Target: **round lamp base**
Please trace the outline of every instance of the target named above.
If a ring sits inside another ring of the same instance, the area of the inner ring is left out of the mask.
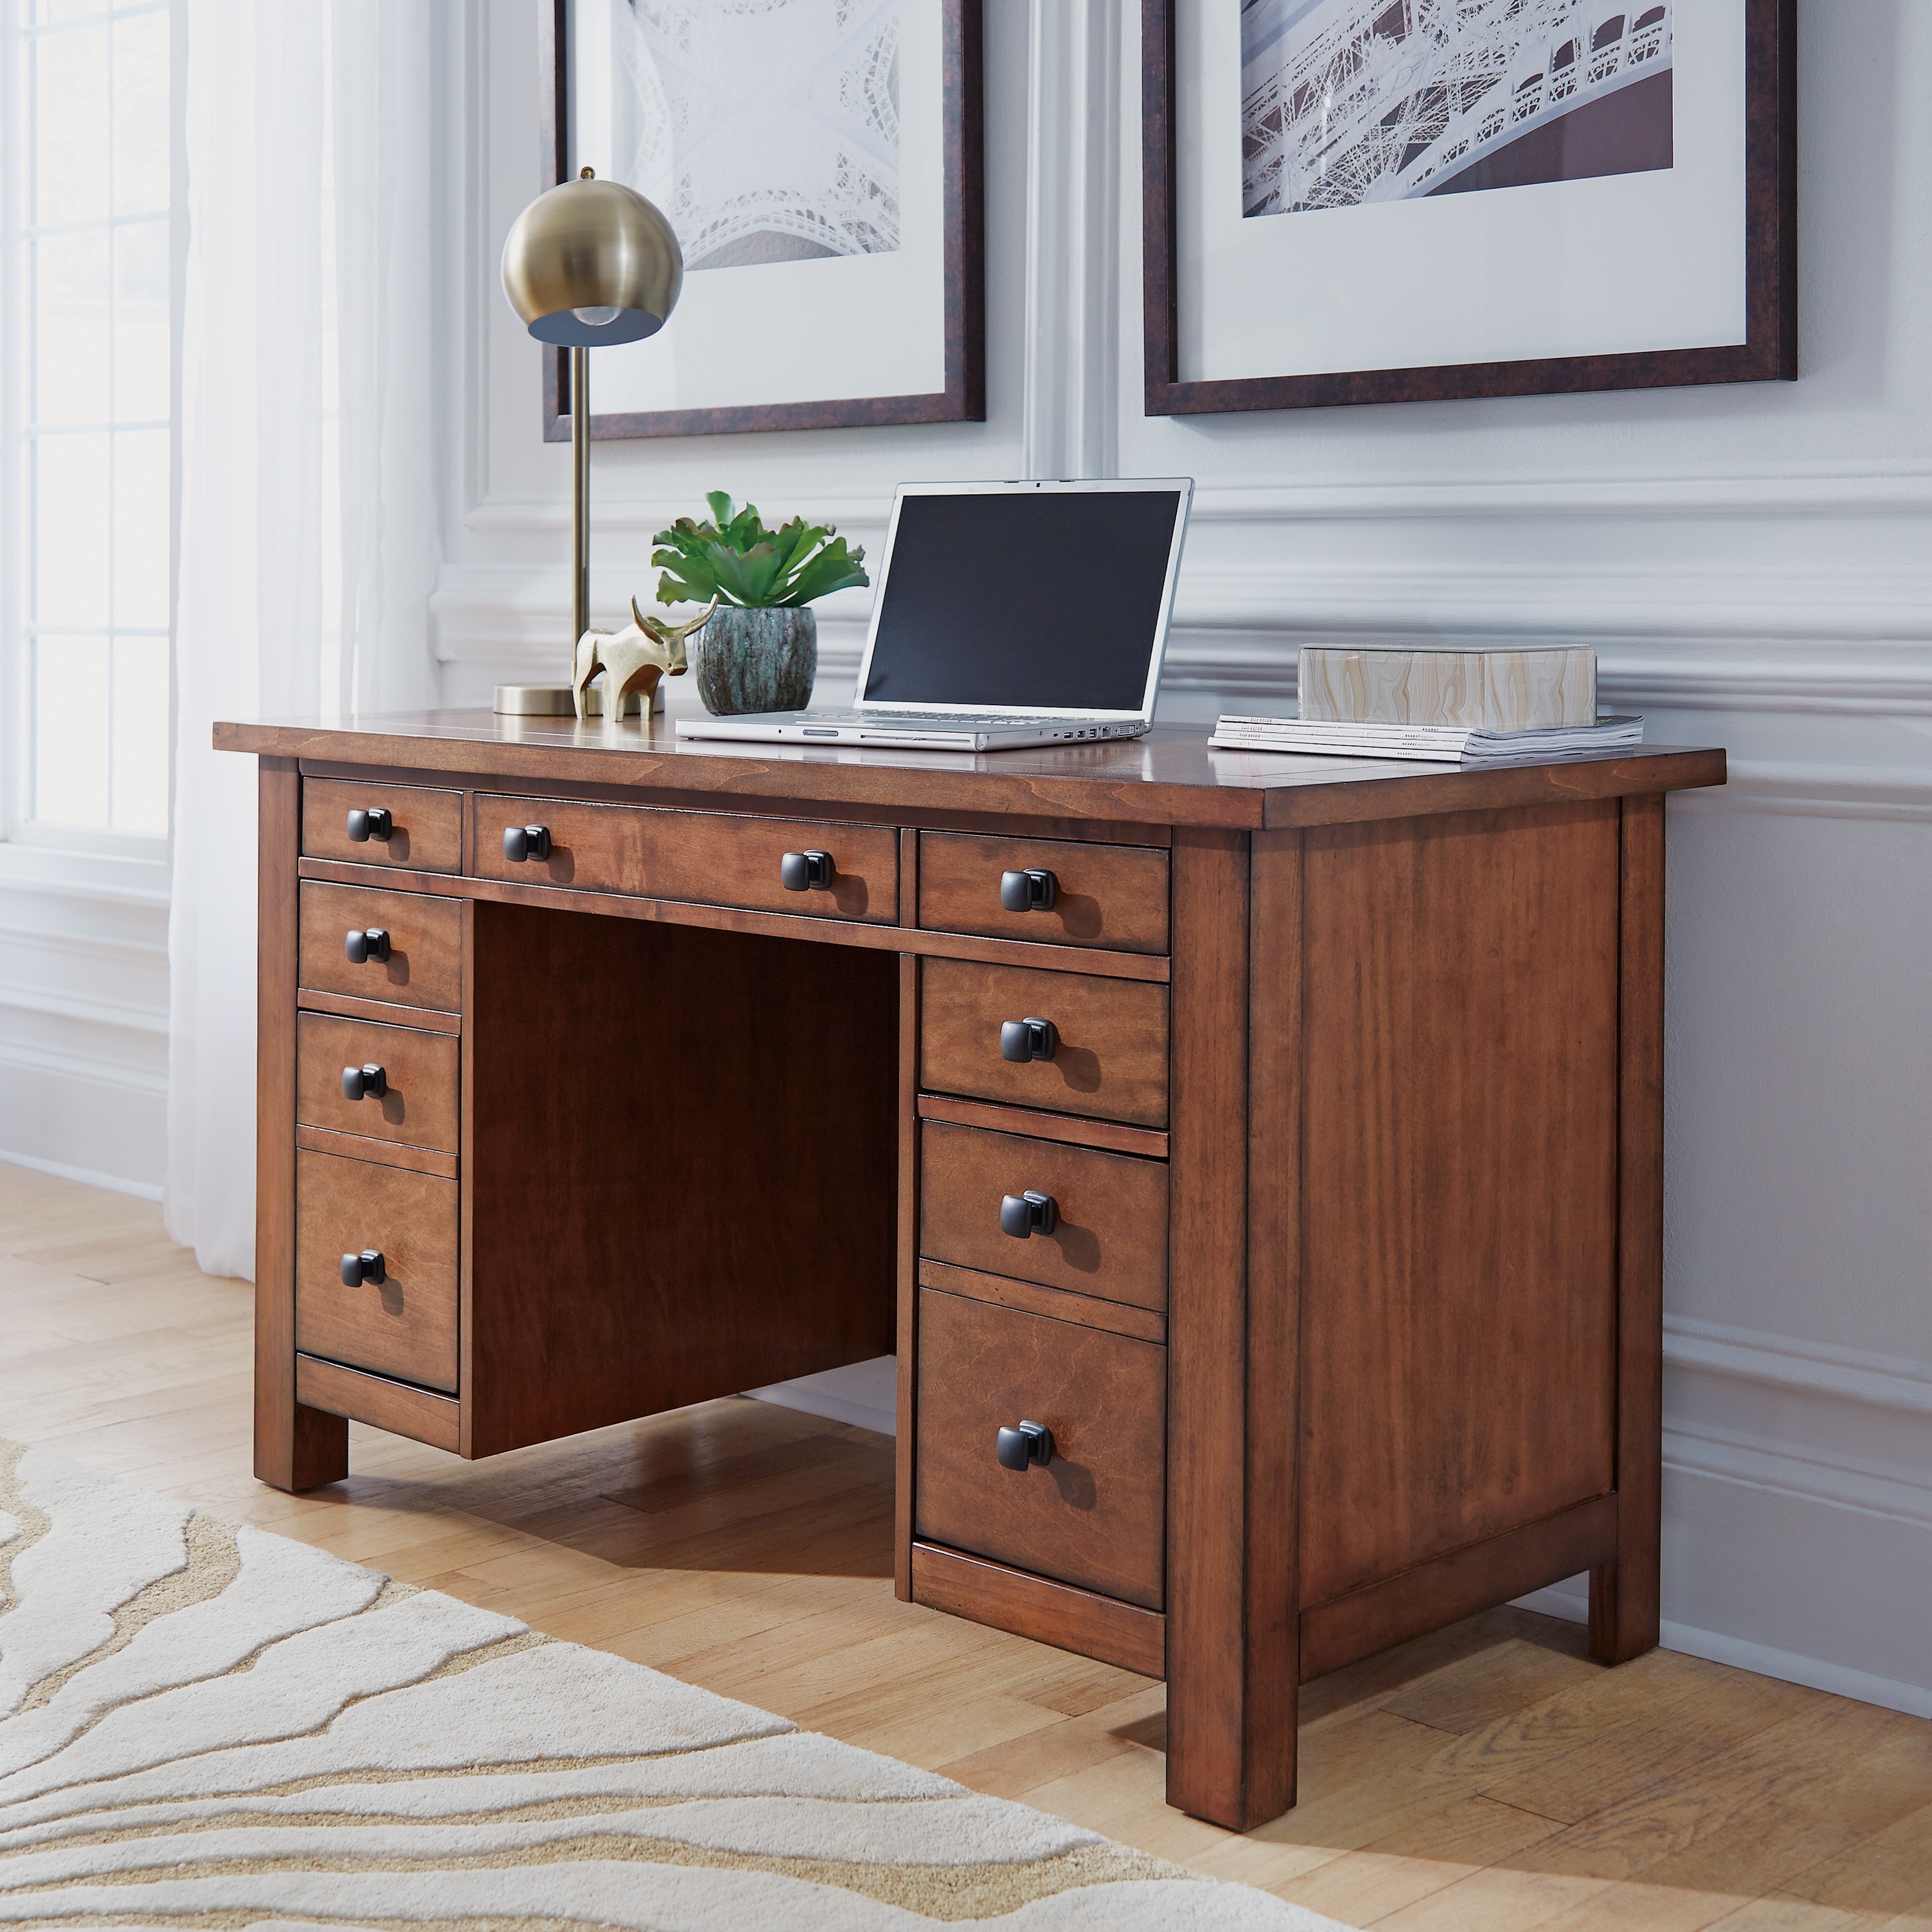
[[[523,716],[574,716],[575,709],[571,686],[552,684],[508,684],[495,686],[493,710],[496,715]],[[586,712],[589,716],[602,717],[604,710],[602,688],[593,686],[586,694]],[[625,700],[624,716],[637,716],[642,714],[641,694],[633,691]],[[652,711],[663,710],[662,687],[652,694]]]

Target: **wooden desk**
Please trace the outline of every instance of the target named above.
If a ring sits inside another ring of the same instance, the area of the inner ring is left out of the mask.
[[[682,746],[652,728],[446,713],[318,726],[219,724],[217,746],[261,755],[256,1473],[297,1490],[345,1474],[348,1416],[475,1456],[896,1351],[898,1594],[1167,1679],[1169,1802],[1228,1827],[1250,1828],[1294,1802],[1297,1685],[1386,1646],[1588,1569],[1592,1653],[1614,1663],[1658,1640],[1664,792],[1724,782],[1722,752],[1654,748],[1600,760],[1480,772],[1220,754],[1178,729],[1132,743],[979,757]],[[1052,1430],[1045,1466],[1003,1467],[995,1436],[1025,1420]],[[1051,874],[1052,908],[1003,908],[1003,873]],[[350,814],[388,813],[356,839]]]

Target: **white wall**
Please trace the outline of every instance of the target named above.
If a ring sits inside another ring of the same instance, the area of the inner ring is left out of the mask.
[[[1654,740],[1728,746],[1733,784],[1670,806],[1666,1613],[1676,1644],[1932,1712],[1932,1660],[1922,1639],[1932,1576],[1932,10],[1916,0],[1801,1],[1802,378],[1800,382],[1149,421],[1140,412],[1138,9],[1125,0],[987,0],[988,421],[974,424],[598,446],[594,601],[613,614],[633,589],[649,594],[649,532],[718,487],[779,512],[827,512],[856,539],[874,542],[901,477],[1184,472],[1199,481],[1165,703],[1171,716],[1210,717],[1224,700],[1286,704],[1303,639],[1558,637],[1598,647],[1610,696],[1647,712]],[[491,0],[470,15],[451,164],[480,184],[453,268],[471,298],[451,388],[450,556],[435,601],[448,700],[476,701],[500,676],[555,674],[566,626],[567,451],[539,442],[538,360],[496,290],[502,236],[538,184],[535,28],[527,0]],[[828,686],[853,670],[863,592],[821,608]]]

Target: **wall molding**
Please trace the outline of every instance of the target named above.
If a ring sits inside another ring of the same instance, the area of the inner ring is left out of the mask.
[[[745,1391],[751,1397],[892,1436],[896,1430],[896,1358],[887,1355],[813,1374],[787,1382]]]
[[[164,1166],[168,1021],[166,866],[16,843],[0,848],[0,1088],[5,1158],[76,1179],[156,1196]]]
[[[54,955],[64,959],[110,960],[129,967],[148,970],[166,970],[168,952],[164,941],[158,943],[0,921],[0,946],[10,946]]]
[[[166,1101],[168,1082],[165,1064],[158,1067],[136,1066],[108,1051],[97,1054],[82,1048],[40,1040],[0,1039],[0,1066],[82,1082],[141,1099]]]
[[[32,1013],[82,1025],[134,1031],[165,1039],[169,1030],[167,1012],[131,1003],[85,998],[66,993],[8,985],[0,986],[0,1010]]]
[[[1756,1383],[1760,1386],[1825,1396],[1932,1417],[1932,1364],[1789,1337],[1763,1331],[1666,1314],[1664,1318],[1664,1359],[1667,1365]]]
[[[1238,484],[1199,484],[1194,495],[1190,521],[1203,526],[1336,523],[1464,523],[1493,520],[1518,528],[1523,522],[1707,519],[1932,518],[1932,467],[1903,466],[1702,478],[1636,473],[1618,478],[1554,475],[1506,478],[1450,475],[1431,483],[1356,483],[1332,478],[1288,478]],[[490,495],[482,488],[478,470],[477,494],[464,510],[465,525],[481,532],[548,532],[569,527],[568,499]],[[688,508],[681,495],[646,490],[620,496],[608,483],[596,499],[593,522],[600,531],[647,532]],[[890,495],[836,485],[814,492],[817,513],[884,528]],[[1043,403],[1049,363],[1034,362]],[[1041,264],[1040,287],[1049,286],[1052,264]],[[1098,27],[1086,28],[1090,46]]]
[[[1660,1624],[1660,1648],[1916,1716],[1932,1718],[1932,1689],[1756,1643],[1722,1633],[1666,1619]],[[1578,1579],[1515,1600],[1520,1606],[1576,1623],[1588,1622],[1587,1589]]]
[[[1716,568],[1648,574],[1638,586],[1625,574],[1537,566],[1441,563],[1346,568],[1279,559],[1221,568],[1184,562],[1163,687],[1168,693],[1213,691],[1282,701],[1293,698],[1294,652],[1306,640],[1380,644],[1554,638],[1597,648],[1604,694],[1618,705],[1849,716],[1932,714],[1932,566],[1885,572],[1790,571]],[[568,608],[567,574],[560,568],[446,565],[430,598],[440,661],[506,662],[532,646],[558,648],[560,612]],[[862,636],[871,598],[859,591],[840,593],[818,608],[826,644],[848,627]],[[625,614],[619,573],[606,568],[597,615],[614,622]]]
[[[1812,646],[1841,657],[1846,644],[1900,646],[1874,658],[1898,679],[1900,694],[1932,693],[1932,562],[1880,568],[1811,557],[1792,565],[1759,560],[1628,568],[1563,557],[1546,562],[1495,556],[1461,560],[1312,561],[1284,549],[1270,556],[1183,562],[1175,620],[1186,628],[1281,631],[1295,635],[1331,627],[1414,636],[1442,632],[1568,637],[1627,642],[1736,640]]]
[[[1675,795],[1672,808],[1721,809],[1804,817],[1840,818],[1918,822],[1932,821],[1932,767],[1924,770],[1826,762],[1803,764],[1755,760],[1731,760],[1726,787]]]
[[[1022,398],[1022,442],[1027,477],[1047,479],[1108,476],[1118,470],[1119,375],[1117,314],[1120,188],[1118,74],[1122,26],[1118,0],[1031,0],[1029,17],[1028,156]]]
[[[1430,483],[1356,483],[1323,479],[1283,478],[1247,484],[1202,486],[1196,494],[1192,514],[1208,523],[1324,521],[1335,520],[1452,521],[1500,518],[1511,521],[1702,515],[1715,518],[1932,515],[1932,466],[1878,464],[1820,468],[1785,473],[1700,476],[1638,472],[1618,477],[1559,474],[1511,477],[1450,476]]]
[[[142,1181],[14,1150],[0,1149],[0,1161],[58,1178],[157,1202],[161,1202],[164,1190],[160,1183]]]

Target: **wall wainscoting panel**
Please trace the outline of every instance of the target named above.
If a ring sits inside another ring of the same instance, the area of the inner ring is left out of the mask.
[[[7,850],[0,894],[0,1158],[158,1199],[164,1170],[167,1044],[166,893],[160,884],[101,884],[100,872],[152,873],[165,880],[165,868],[84,860],[17,845]]]

